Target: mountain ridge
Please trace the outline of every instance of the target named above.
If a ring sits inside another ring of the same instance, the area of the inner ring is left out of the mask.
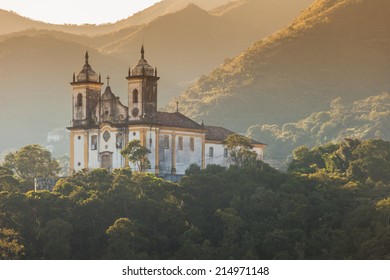
[[[88,24],[88,23],[79,25],[75,24],[52,24],[41,21],[28,18],[18,14],[16,12],[0,9],[0,35],[9,34],[15,32],[24,31],[32,28],[59,31],[80,35],[90,35],[95,36],[116,31],[133,26],[145,24],[161,16],[180,10],[188,3],[197,3],[206,9],[211,9],[221,4],[237,0],[215,0],[211,1],[197,0],[163,0],[124,19],[119,20],[113,23],[95,24]]]
[[[91,65],[95,71],[102,74],[103,81],[106,75],[110,75],[113,92],[125,103],[127,99],[127,84],[125,78],[129,67],[133,67],[140,58],[140,46],[145,43],[145,57],[151,65],[157,67],[161,78],[159,82],[159,106],[163,106],[171,97],[176,95],[202,73],[206,72],[222,63],[226,57],[232,57],[265,34],[254,18],[251,26],[245,28],[231,19],[212,15],[191,5],[187,10],[159,17],[150,23],[99,36],[92,37],[70,34],[58,31],[32,30],[0,36],[0,103],[2,108],[0,124],[7,132],[0,144],[0,150],[30,143],[42,143],[46,137],[47,132],[55,128],[67,126],[70,114],[69,83],[73,72],[79,72],[83,64],[85,51],[89,50]],[[122,50],[114,54],[101,49],[109,44],[121,43],[121,40],[127,41]],[[37,126],[27,137],[14,137],[30,129],[31,125]],[[201,22],[199,14],[206,20]],[[194,17],[188,17],[192,10]],[[49,99],[45,104],[39,101]],[[11,124],[14,119],[18,124]],[[270,24],[274,20],[269,18]],[[180,17],[180,21],[174,19]]]
[[[332,99],[341,96],[348,102],[390,89],[390,64],[385,62],[390,56],[390,37],[385,29],[390,23],[385,11],[390,11],[390,4],[382,0],[365,1],[345,0],[333,1],[319,0],[307,9],[288,27],[254,44],[244,52],[204,76],[173,101],[179,100],[184,113],[200,121],[219,121],[221,125],[227,126],[238,131],[255,123],[283,123],[287,121],[296,120],[313,111],[323,110]],[[174,101],[165,109],[172,110]]]

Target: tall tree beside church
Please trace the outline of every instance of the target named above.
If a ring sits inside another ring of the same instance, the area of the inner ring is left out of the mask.
[[[51,177],[55,177],[59,173],[60,169],[59,163],[53,158],[50,152],[39,145],[35,144],[31,145],[28,145],[22,148],[15,152],[12,152],[6,155],[3,166],[15,172],[16,175],[22,179],[31,182],[34,178],[41,177],[46,178]]]
[[[138,140],[131,140],[121,152],[122,156],[124,156],[128,158],[129,162],[135,164],[140,172],[146,169],[150,166],[150,163],[147,157],[147,155],[151,153],[151,151],[145,147],[141,145],[140,141]]]
[[[255,151],[253,150],[253,146],[250,139],[244,136],[236,134],[232,134],[227,137],[225,141],[225,145],[229,153],[234,165],[242,167],[254,164],[256,160],[257,155]]]

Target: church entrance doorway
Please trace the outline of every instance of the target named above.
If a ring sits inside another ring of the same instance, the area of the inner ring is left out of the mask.
[[[112,169],[112,155],[113,154],[105,152],[107,153],[102,153],[101,156],[101,168],[102,168],[110,170]]]

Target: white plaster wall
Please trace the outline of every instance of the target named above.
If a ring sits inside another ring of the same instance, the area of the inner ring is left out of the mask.
[[[97,148],[96,150],[92,150],[91,147],[92,147],[91,138],[93,136],[99,136],[99,135],[97,131],[94,131],[89,133],[89,140],[90,138],[89,145],[89,169],[91,169],[100,168],[100,164],[98,156],[99,152],[99,141],[100,141],[99,137],[97,139],[98,143]]]
[[[165,132],[160,132],[159,139],[159,165],[160,173],[165,174],[169,174],[171,173],[172,163],[172,137],[169,133]],[[164,140],[166,135],[167,136],[169,137],[169,149],[165,149]]]
[[[156,145],[156,133],[154,129],[150,130],[148,130],[146,134],[146,148],[148,148],[151,152],[148,156],[148,157],[150,164],[150,169],[147,171],[155,173],[156,157],[156,149],[155,151]],[[150,143],[150,139],[151,141],[151,146]]]
[[[225,158],[224,155],[224,150],[225,148],[223,144],[218,144],[206,143],[205,148],[205,165],[214,164],[228,167],[230,165],[230,161],[229,158]],[[209,151],[211,146],[212,147],[214,148],[214,152],[213,157],[210,157]]]
[[[79,133],[75,133],[73,140],[74,142],[74,169],[76,172],[81,170],[85,168],[84,163],[84,144],[86,139],[85,138],[83,134]],[[80,136],[80,140],[79,138]],[[79,164],[80,162],[80,166]]]
[[[254,147],[254,149],[253,149],[257,154],[257,159],[259,160],[263,160],[264,158],[264,148]]]
[[[194,163],[202,167],[202,138],[199,134],[195,134],[191,136],[183,136],[179,135],[176,136],[176,147],[177,151],[176,156],[176,173],[181,175],[185,174],[185,171],[190,165]],[[183,137],[183,150],[179,150],[179,137]],[[194,151],[190,151],[190,138],[192,137],[194,140]]]

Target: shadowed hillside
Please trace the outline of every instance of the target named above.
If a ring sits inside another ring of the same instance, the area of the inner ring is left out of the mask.
[[[198,120],[217,123],[243,132],[248,126],[255,124],[273,123],[280,124],[297,120],[313,112],[326,109],[331,100],[340,96],[347,102],[373,95],[390,88],[390,34],[387,29],[390,24],[390,2],[383,0],[365,0],[361,1],[349,0],[318,0],[287,28],[257,43],[232,60],[227,62],[207,75],[202,77],[191,87],[181,95],[180,100],[184,113]],[[173,108],[172,103],[168,110]]]
[[[201,75],[211,70],[222,63],[226,58],[235,56],[255,41],[266,36],[291,22],[310,1],[292,0],[288,6],[282,4],[281,0],[275,1],[241,0],[227,5],[219,12],[208,13],[192,3],[179,12],[161,17],[123,38],[103,46],[100,50],[105,53],[109,53],[120,59],[138,55],[138,49],[133,47],[145,43],[150,60],[154,65],[159,67],[162,78],[160,84],[166,90],[160,97],[161,104],[166,104],[170,98],[178,95],[183,91]]]
[[[76,43],[59,40],[49,36],[43,36],[32,37],[22,36],[9,39],[0,43],[0,107],[0,127],[8,133],[2,133],[0,148],[15,147],[28,143],[40,143],[45,140],[47,134],[52,128],[68,126],[71,118],[70,95],[70,82],[72,78],[72,73],[80,71],[84,63],[85,46]],[[108,74],[112,75],[113,71],[118,71],[113,80],[116,82],[127,74],[127,62],[121,62],[100,54],[92,49],[90,49],[91,64],[97,72],[102,71],[103,78]]]
[[[69,82],[73,72],[79,72],[82,66],[85,50],[90,50],[91,65],[97,72],[101,72],[103,79],[109,74],[112,78],[111,83],[114,93],[121,97],[126,104],[127,84],[125,77],[129,67],[133,67],[140,57],[140,46],[144,41],[146,49],[146,58],[152,66],[157,66],[161,78],[159,85],[159,105],[164,106],[170,98],[177,95],[202,73],[206,72],[220,64],[225,58],[233,56],[250,44],[266,34],[254,17],[251,27],[223,15],[212,15],[194,5],[190,5],[181,11],[161,17],[145,25],[126,28],[115,32],[92,37],[51,30],[30,30],[0,36],[0,103],[2,107],[0,125],[9,131],[0,144],[0,150],[31,143],[39,142],[46,137],[47,132],[57,127],[64,127],[69,123],[70,113],[70,89]],[[34,126],[33,131],[26,136],[23,132]],[[246,17],[243,9],[242,17]],[[14,119],[16,123],[9,121]]]

